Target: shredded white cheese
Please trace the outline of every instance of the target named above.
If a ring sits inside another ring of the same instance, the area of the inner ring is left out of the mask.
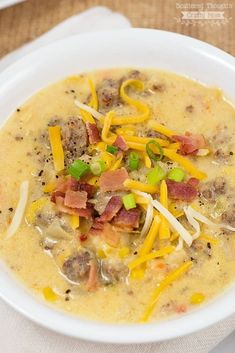
[[[203,215],[194,209],[190,206],[187,207],[185,207],[185,208],[189,214],[190,213],[192,217],[203,223],[208,225],[214,227],[224,228],[229,230],[235,232],[235,228],[230,226],[223,223],[218,224],[213,222]]]
[[[102,117],[104,116],[104,115],[100,113],[91,107],[83,103],[78,100],[75,100],[74,102],[76,106],[83,110],[87,111],[89,113],[95,118],[98,120]]]
[[[196,154],[198,156],[206,156],[211,152],[207,149],[199,149]]]
[[[152,203],[153,206],[164,216],[174,229],[175,231],[179,233],[180,237],[185,241],[188,246],[191,246],[193,240],[191,235],[190,234],[175,217],[158,201],[157,200],[153,200]]]
[[[10,225],[8,229],[7,230],[6,236],[7,238],[8,239],[13,236],[19,227],[22,221],[24,214],[27,202],[28,196],[29,183],[28,181],[24,181],[21,183],[20,190],[20,195],[18,203],[13,217]]]
[[[144,192],[133,190],[132,191],[132,192],[149,200],[148,209],[147,207],[145,222],[141,231],[141,236],[145,236],[147,233],[151,225],[153,217],[153,207],[152,202],[153,200],[151,196]]]
[[[178,242],[178,243],[175,249],[177,251],[184,249],[183,248],[183,240],[180,236]]]
[[[187,219],[190,224],[195,230],[196,231],[192,236],[193,240],[197,239],[200,235],[201,231],[200,228],[200,224],[195,220],[190,211],[191,210],[187,208],[189,207],[184,207],[183,209],[185,213]]]

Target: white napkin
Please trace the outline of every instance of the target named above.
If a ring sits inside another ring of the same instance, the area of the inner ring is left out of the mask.
[[[161,343],[139,345],[118,345],[91,343],[63,336],[50,331],[35,324],[22,316],[9,307],[2,301],[0,301],[0,352],[9,353],[120,353],[205,353],[214,347],[235,329],[235,315],[224,321],[212,327],[195,334],[181,338]],[[126,28],[130,26],[130,22],[123,16],[117,13],[113,13],[109,9],[102,7],[96,7],[78,15],[72,17],[57,26],[39,38],[6,56],[0,62],[0,71],[20,57],[34,49],[58,39],[74,34],[90,31],[119,28]]]

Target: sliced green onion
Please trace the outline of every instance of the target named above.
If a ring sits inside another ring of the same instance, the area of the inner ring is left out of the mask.
[[[106,149],[106,151],[112,154],[116,154],[118,151],[118,147],[110,145],[108,145]]]
[[[140,158],[138,153],[136,152],[131,152],[129,155],[128,163],[128,167],[132,170],[137,170],[139,168],[139,164]]]
[[[100,160],[98,161],[96,161],[90,164],[90,169],[92,173],[92,174],[97,176],[101,175],[102,172],[106,170],[106,165],[104,161]]]
[[[165,170],[158,165],[152,169],[147,175],[147,183],[150,184],[154,185],[158,183],[163,179],[165,178],[166,174]]]
[[[68,171],[69,174],[78,180],[87,173],[89,172],[90,168],[88,164],[80,160],[76,160],[69,166]]]
[[[177,168],[174,168],[170,171],[168,175],[168,179],[178,182],[180,182],[184,180],[185,176],[185,172],[180,168],[176,167]]]
[[[160,144],[154,140],[150,140],[146,145],[146,151],[149,157],[155,161],[158,161],[162,159],[163,157],[163,150]],[[157,154],[153,151],[151,147],[150,147],[151,145],[156,146],[158,150]]]
[[[136,203],[135,198],[133,194],[128,194],[124,196],[123,195],[122,199],[125,209],[128,210],[136,207]]]

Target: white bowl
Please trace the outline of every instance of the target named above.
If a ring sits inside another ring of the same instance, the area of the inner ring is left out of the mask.
[[[223,89],[225,93],[230,99],[235,101],[235,59],[226,53],[207,44],[194,39],[173,33],[155,30],[137,29],[129,29],[110,32],[104,32],[74,36],[57,42],[32,53],[20,60],[0,74],[0,118],[2,122],[23,102],[30,96],[50,83],[71,74],[86,71],[110,67],[143,67],[158,68],[185,75],[210,85],[215,85]],[[224,293],[206,305],[185,315],[165,321],[142,325],[118,325],[106,324],[85,320],[53,309],[36,298],[14,278],[5,265],[0,264],[0,296],[13,307],[32,320],[48,328],[67,335],[92,341],[119,343],[139,343],[160,341],[189,334],[213,324],[235,313],[235,286],[231,287]]]

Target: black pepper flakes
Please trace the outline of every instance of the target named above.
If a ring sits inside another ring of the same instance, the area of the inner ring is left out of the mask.
[[[136,251],[132,254],[137,255],[139,253]]]
[[[71,291],[71,289],[68,289],[64,292],[67,294],[69,294]]]
[[[11,212],[13,212],[13,208],[11,206],[8,210]]]
[[[209,241],[207,244],[208,249],[211,249],[211,243]]]
[[[20,112],[20,110],[21,109],[17,108],[17,112]]]
[[[40,172],[38,174],[39,177],[41,177],[43,173],[43,170],[40,170]]]

